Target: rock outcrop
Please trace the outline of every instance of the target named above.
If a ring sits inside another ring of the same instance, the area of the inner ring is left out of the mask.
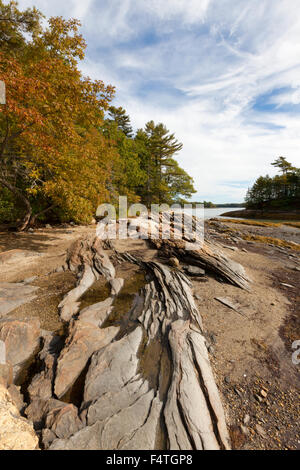
[[[5,346],[7,361],[13,366],[15,382],[19,379],[24,368],[34,355],[38,354],[34,374],[27,389],[28,402],[25,412],[40,435],[43,448],[53,450],[202,450],[230,449],[230,443],[223,406],[210,363],[200,312],[195,302],[190,277],[196,276],[200,279],[210,275],[244,289],[249,289],[250,281],[242,266],[225,256],[220,246],[206,240],[204,244],[191,246],[192,238],[188,232],[183,233],[185,240],[175,240],[174,236],[180,229],[180,219],[176,214],[171,230],[173,237],[166,240],[159,236],[150,240],[165,264],[156,258],[139,258],[138,252],[119,253],[112,242],[103,243],[99,238],[84,238],[76,242],[69,251],[64,269],[71,269],[77,276],[77,285],[65,297],[59,305],[59,312],[64,323],[63,336],[56,336],[50,332],[41,332],[36,321],[24,322],[10,319],[0,321],[0,348]],[[102,276],[111,287],[107,299],[81,309],[81,298]],[[126,284],[114,266],[121,263],[120,272],[139,272],[146,278],[143,286],[128,303]],[[2,368],[0,354],[0,382],[9,384],[9,370]],[[151,226],[158,236],[165,230],[158,227],[163,220],[152,219]],[[150,228],[146,223],[138,229],[138,236],[144,238]],[[129,220],[129,227],[132,232],[137,228]],[[189,249],[184,248],[186,239],[189,243]]]
[[[6,352],[6,359],[13,367],[14,382],[18,384],[21,379],[22,373],[30,361],[39,350],[41,334],[40,329],[40,323],[36,318],[29,321],[24,321],[9,319],[0,321],[0,341],[5,342]]]
[[[132,256],[118,256],[136,264],[147,273],[148,282],[136,297],[132,307],[121,326],[106,326],[107,320],[112,319],[113,297],[84,310],[71,322],[69,338],[58,360],[54,392],[56,396],[62,396],[78,375],[84,368],[89,356],[91,357],[84,383],[83,397],[79,411],[78,418],[83,426],[68,436],[60,437],[47,417],[44,426],[49,430],[42,432],[50,450],[69,449],[109,450],[166,449],[178,450],[229,449],[230,445],[222,404],[210,365],[202,328],[202,320],[194,301],[190,280],[180,271],[155,262],[144,262]],[[93,257],[81,256],[77,258],[80,264],[76,267],[73,261],[73,270],[86,271],[81,263],[89,263],[90,268],[94,269],[94,261],[99,255],[95,254],[95,243],[86,244],[87,251],[93,249]],[[68,410],[66,421],[70,418],[76,427],[79,422],[76,418],[76,410]],[[111,281],[111,271],[105,271],[106,279]],[[74,372],[72,364],[76,366]]]
[[[8,390],[0,384],[0,450],[34,450],[38,449],[38,438],[34,431],[31,423],[25,419],[21,417],[19,411],[13,402]]]

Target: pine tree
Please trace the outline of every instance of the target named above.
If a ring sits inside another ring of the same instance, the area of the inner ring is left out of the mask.
[[[170,134],[169,131],[163,123],[155,125],[154,121],[149,121],[146,125],[144,130],[140,129],[137,134],[136,138],[139,142],[142,150],[141,155],[141,164],[147,176],[146,187],[142,193],[142,197],[148,206],[153,203],[168,203],[172,198],[172,193],[175,194],[173,189],[170,186],[170,179],[172,174],[177,176],[177,187],[176,194],[180,195],[180,189],[178,185],[180,171],[181,173],[181,186],[182,194],[186,194],[186,180],[183,182],[183,171],[172,157],[176,155],[184,146],[177,141],[174,134]]]
[[[113,106],[112,105],[109,109],[109,115],[112,121],[116,123],[119,129],[120,130],[124,133],[126,137],[131,138],[133,137],[133,131],[131,126],[130,117],[126,114],[126,110],[121,107],[117,108]]]
[[[293,165],[287,161],[286,158],[281,156],[271,164],[273,166],[280,169],[285,176],[287,173],[292,171],[295,170],[295,167],[291,166]]]

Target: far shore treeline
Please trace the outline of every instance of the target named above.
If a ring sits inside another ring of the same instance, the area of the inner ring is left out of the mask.
[[[278,168],[281,174],[271,177],[268,175],[264,177],[262,176],[258,178],[252,187],[248,190],[246,198],[246,208],[249,209],[268,210],[266,211],[279,210],[285,211],[294,210],[300,210],[300,168],[296,168],[283,157],[280,157],[271,164],[275,167]]]
[[[125,109],[111,105],[116,89],[100,80],[93,81],[82,75],[78,67],[78,62],[84,59],[86,44],[79,31],[80,24],[76,19],[65,20],[60,17],[49,18],[47,29],[42,27],[43,15],[35,8],[19,11],[16,2],[10,2],[6,5],[0,0],[0,79],[6,84],[6,104],[0,107],[0,222],[16,224],[19,230],[23,230],[38,220],[69,221],[80,223],[90,222],[99,204],[103,202],[117,204],[119,195],[127,196],[129,203],[140,202],[146,204],[184,202],[194,194],[193,180],[179,165],[175,158],[182,146],[163,124],[150,121],[141,129],[134,133]]]

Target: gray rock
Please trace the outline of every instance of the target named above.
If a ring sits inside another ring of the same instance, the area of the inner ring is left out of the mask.
[[[202,277],[206,275],[205,270],[196,266],[190,266],[192,265],[185,267],[185,271],[188,275],[198,277]]]
[[[238,251],[238,248],[237,247],[233,247],[228,245],[223,245],[223,247],[232,251],[236,251],[234,252]]]
[[[54,408],[47,414],[45,423],[47,428],[51,430],[55,434],[57,438],[63,439],[67,439],[71,436],[76,433],[83,428],[84,425],[78,416],[78,409],[74,405],[65,403]]]
[[[248,425],[250,422],[250,418],[251,420],[250,415],[246,414],[243,421],[244,425]]]
[[[194,296],[198,301],[202,301],[202,297],[198,294],[194,295]]]
[[[143,338],[143,329],[139,326],[129,335],[116,342],[110,344],[105,348],[96,353],[92,358],[91,364],[85,381],[84,402],[87,403],[99,399],[105,393],[118,391],[137,374],[138,358],[136,355]]]
[[[115,278],[117,279],[114,279],[110,282],[111,286],[111,295],[113,296],[117,296],[120,292],[122,289],[124,285],[124,279],[120,278]]]
[[[240,428],[242,432],[244,435],[248,435],[249,434],[249,430],[248,429],[245,425],[241,425]]]
[[[57,437],[54,432],[49,429],[43,429],[42,432],[42,440],[45,450],[48,450],[50,446],[57,438]]]
[[[158,398],[153,396],[155,391],[151,390],[143,395],[134,403],[130,407],[123,409],[117,414],[103,421],[97,421],[94,425],[86,427],[78,432],[69,439],[63,439],[54,441],[49,450],[126,450],[149,449],[155,448],[157,421],[160,415],[162,404]]]
[[[212,343],[215,344],[217,343],[217,336],[215,334],[211,334],[210,337]]]
[[[246,316],[241,310],[239,305],[238,305],[231,300],[226,298],[215,298],[215,300],[216,300],[224,305],[238,313],[243,316]]]
[[[28,278],[23,281],[23,284],[27,285],[32,283],[36,281],[38,278],[38,276],[34,276],[29,278]]]
[[[86,427],[77,433],[68,440],[57,439],[50,445],[49,450],[103,450],[99,448],[99,435],[101,434],[101,430],[102,426],[98,421],[94,426]]]
[[[261,425],[257,424],[256,424],[255,428],[257,432],[262,438],[266,438],[267,437],[267,433],[266,432],[262,427]]]
[[[38,319],[33,319],[27,322],[23,321],[15,320],[0,321],[0,340],[4,341],[6,346],[6,352],[7,360],[14,367],[14,380],[16,384],[23,368],[26,367],[27,363],[39,349],[40,345],[40,324]]]
[[[55,393],[58,398],[62,398],[71,388],[86,366],[92,354],[110,343],[119,331],[119,328],[113,327],[105,329],[96,328],[94,323],[87,322],[87,321],[80,320],[75,322],[71,328],[69,336],[67,340],[66,346],[63,350],[58,360],[55,383]]]

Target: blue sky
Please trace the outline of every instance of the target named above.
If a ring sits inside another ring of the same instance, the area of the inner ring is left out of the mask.
[[[215,202],[242,202],[247,189],[260,174],[275,174],[270,164],[277,157],[283,155],[295,165],[300,165],[300,2],[292,0],[150,0],[52,0],[19,0],[20,7],[35,6],[48,16],[76,17],[82,21],[82,32],[88,43],[86,58],[80,65],[84,74],[117,86],[115,105],[123,105],[130,115],[135,128],[142,127],[148,120],[165,123],[185,146],[177,160],[194,178],[197,191],[194,200],[211,200]]]

